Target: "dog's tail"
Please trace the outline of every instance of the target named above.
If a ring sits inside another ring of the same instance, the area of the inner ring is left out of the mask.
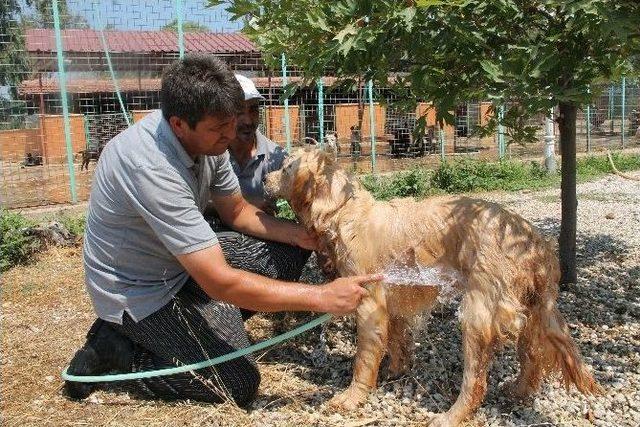
[[[528,394],[538,388],[542,379],[547,376],[556,373],[560,373],[566,389],[573,383],[582,394],[595,394],[603,391],[581,358],[577,347],[570,335],[568,327],[562,315],[556,307],[558,273],[535,278],[546,281],[553,280],[553,282],[537,288],[539,292],[529,300],[527,321],[518,339],[518,354],[521,366],[521,372],[518,385],[522,394]]]

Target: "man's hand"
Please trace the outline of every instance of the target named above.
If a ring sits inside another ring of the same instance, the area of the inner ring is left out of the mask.
[[[317,246],[316,239],[312,236],[300,225],[294,222],[273,217],[247,202],[239,192],[226,196],[213,196],[212,201],[220,217],[225,224],[235,230],[261,239],[265,239],[297,246],[310,250],[315,250]]]
[[[336,315],[344,315],[352,312],[359,306],[361,299],[369,292],[362,286],[367,283],[382,280],[382,275],[378,274],[368,275],[339,278],[327,284],[322,286],[321,291],[322,300],[320,304],[322,309],[319,311],[330,313]]]
[[[297,224],[296,231],[293,236],[292,244],[308,250],[314,251],[318,249],[318,243],[315,236],[311,233],[308,232],[305,228]]]

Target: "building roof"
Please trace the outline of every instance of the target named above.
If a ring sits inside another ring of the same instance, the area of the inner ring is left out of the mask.
[[[69,79],[67,82],[67,93],[103,93],[116,92],[112,79]],[[18,87],[18,94],[22,96],[41,94],[59,93],[60,89],[58,79],[42,79],[41,84],[38,79],[24,80]],[[125,78],[123,79],[118,79],[118,85],[121,92],[150,91],[156,91],[160,90],[161,80],[158,78]],[[252,77],[251,79],[258,88],[266,89],[270,86],[268,77]],[[282,88],[282,77],[271,77],[271,88]],[[336,77],[323,77],[323,82],[325,86],[331,86],[336,82]],[[288,83],[298,82],[302,81],[300,77],[292,76],[288,78]]]
[[[110,53],[178,53],[178,40],[177,33],[170,31],[123,31],[105,30],[104,33]],[[244,35],[238,32],[221,33],[205,32],[189,32],[184,34],[184,47],[186,52],[227,53],[258,53],[256,46]],[[72,53],[100,53],[104,52],[99,31],[88,29],[70,29],[62,30],[63,46],[65,52]],[[31,53],[40,52],[56,52],[54,29],[27,29],[26,34],[26,50]]]
[[[111,79],[71,79],[67,81],[67,93],[106,93],[115,92],[115,87]],[[59,81],[56,79],[42,79],[41,85],[38,79],[22,81],[18,87],[18,95],[28,95],[60,93]],[[118,85],[121,92],[142,91],[159,91],[161,82],[159,78],[143,78],[141,79],[129,78],[118,80]]]

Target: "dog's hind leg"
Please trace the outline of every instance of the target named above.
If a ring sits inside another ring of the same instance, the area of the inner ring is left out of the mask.
[[[399,377],[410,369],[413,361],[413,356],[414,344],[412,330],[408,320],[402,317],[394,317],[390,317],[389,328],[388,351],[390,360],[389,369],[389,374],[391,378]]]
[[[522,399],[527,397],[538,390],[543,379],[553,372],[561,372],[566,387],[573,383],[584,394],[598,393],[601,389],[581,359],[577,348],[569,333],[568,328],[562,316],[555,306],[555,296],[547,296],[546,301],[540,300],[530,308],[527,322],[518,340],[517,349],[520,365],[520,372],[518,378],[507,388],[507,392],[516,398]]]
[[[387,348],[389,317],[387,310],[385,292],[381,286],[376,286],[370,289],[370,295],[364,298],[357,310],[357,350],[355,358],[353,376],[352,381],[348,389],[332,398],[328,405],[338,409],[353,410],[366,399],[370,391],[376,388],[380,364]]]
[[[518,378],[514,381],[506,386],[504,390],[507,394],[518,399],[522,399],[526,398],[538,390],[545,374],[545,357],[542,353],[545,349],[540,346],[540,333],[539,322],[541,321],[538,310],[529,311],[526,324],[517,340],[517,353],[520,365],[520,372]]]
[[[463,421],[480,405],[484,398],[487,386],[487,372],[496,346],[496,335],[492,326],[492,311],[484,305],[485,297],[480,291],[466,293],[463,299],[461,309],[463,313],[461,323],[463,338],[463,354],[464,358],[463,381],[459,395],[453,406],[447,412],[434,416],[428,425],[432,427],[444,427],[457,426]]]

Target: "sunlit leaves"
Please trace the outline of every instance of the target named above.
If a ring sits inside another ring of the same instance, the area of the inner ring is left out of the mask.
[[[608,80],[632,72],[630,58],[640,54],[640,1],[578,0],[510,0],[390,1],[339,0],[323,2],[308,0],[234,0],[228,8],[235,16],[249,18],[246,32],[260,47],[271,64],[277,68],[281,52],[286,52],[288,62],[303,72],[308,82],[326,74],[334,74],[340,79],[373,78],[376,86],[387,87],[389,74],[402,73],[404,77],[392,86],[399,107],[410,108],[411,100],[428,100],[437,108],[438,120],[452,120],[451,112],[459,104],[470,100],[487,99],[507,106],[506,125],[520,126],[517,119],[510,120],[510,109],[519,106],[514,112],[525,116],[548,111],[548,107],[562,101],[582,105],[594,96],[586,89],[600,79]],[[514,138],[527,137],[525,129],[514,129]]]

